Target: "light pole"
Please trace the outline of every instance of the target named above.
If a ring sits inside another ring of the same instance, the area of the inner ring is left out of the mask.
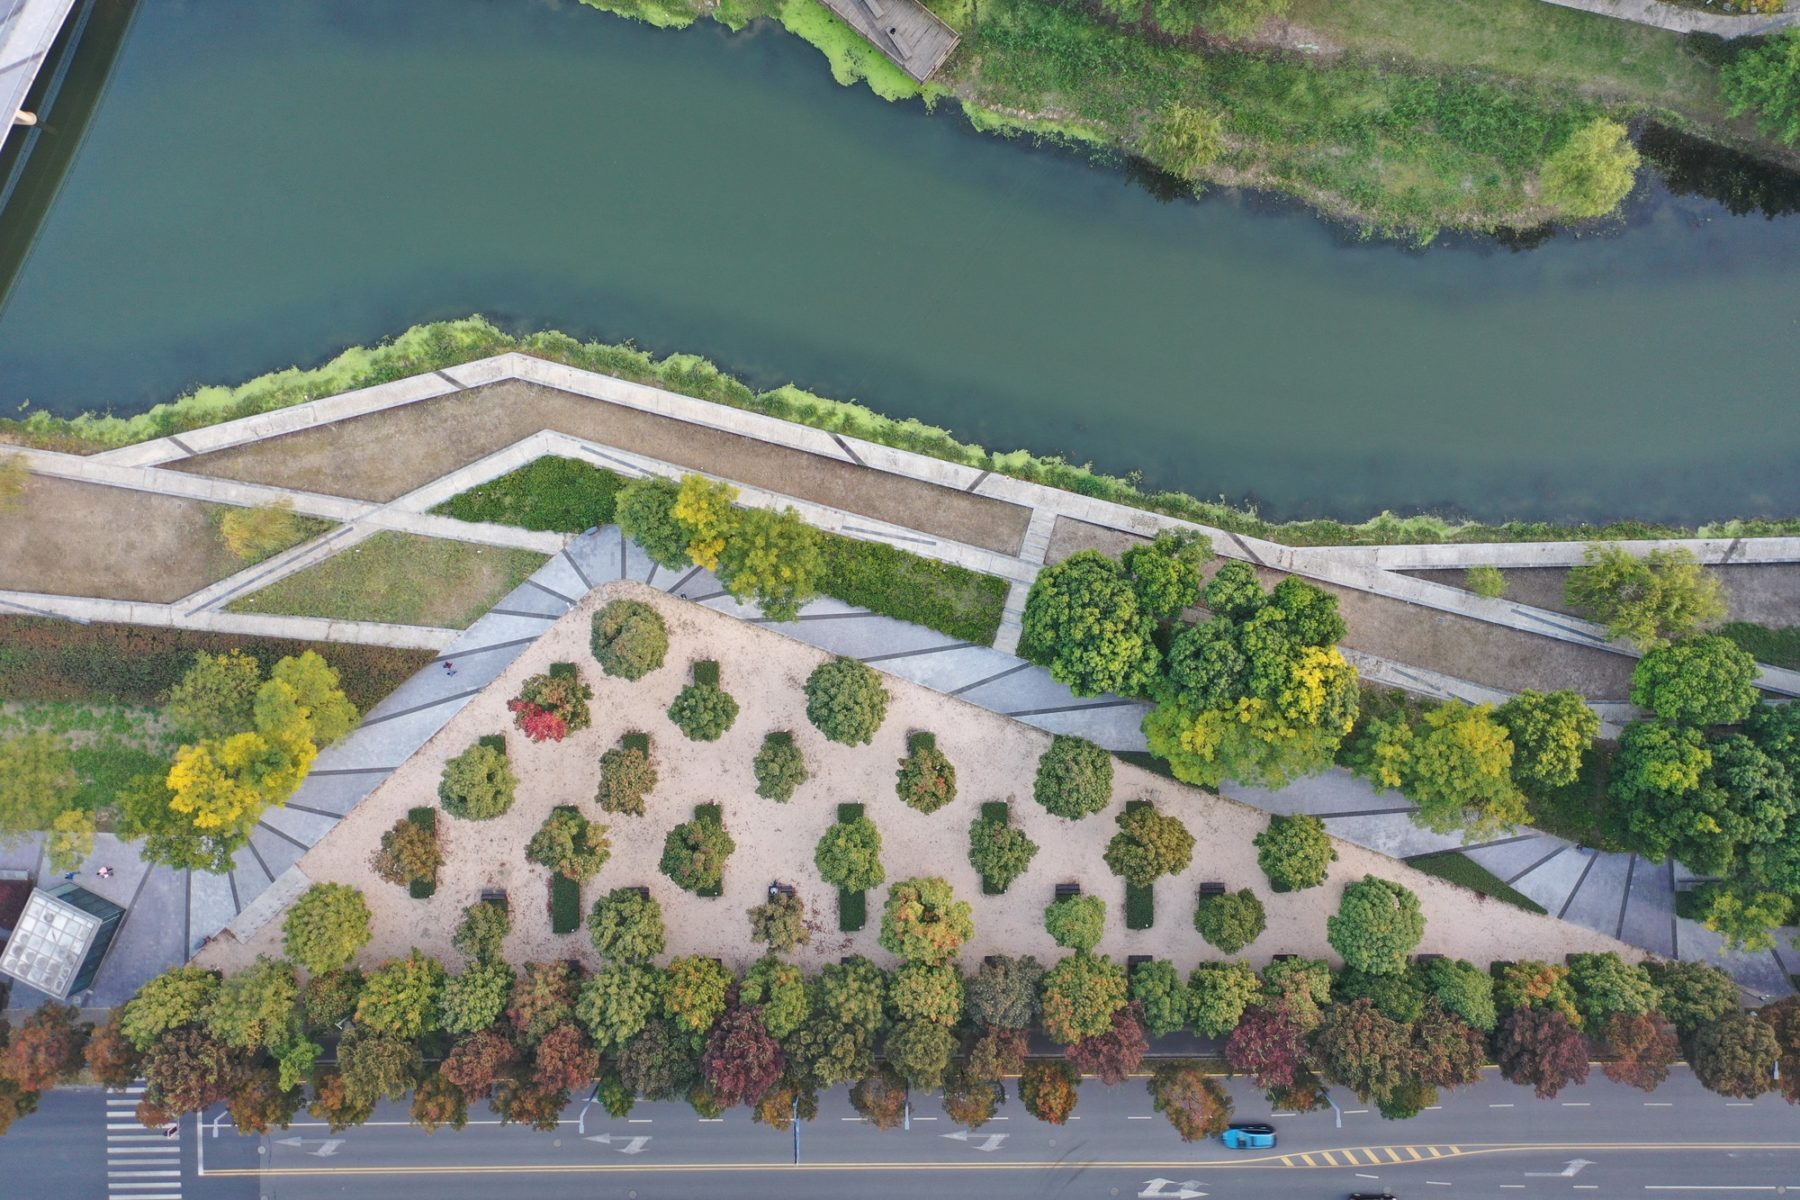
[[[798,1114],[798,1094],[797,1091],[792,1103],[791,1116],[791,1122],[793,1130],[793,1160],[796,1166],[800,1163],[800,1120]]]

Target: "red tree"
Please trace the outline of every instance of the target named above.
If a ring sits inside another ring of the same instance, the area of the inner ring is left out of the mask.
[[[1758,1014],[1774,1031],[1779,1049],[1780,1078],[1776,1086],[1790,1104],[1800,1103],[1800,996],[1788,996],[1759,1010]]]
[[[1417,1053],[1418,1082],[1429,1088],[1466,1086],[1478,1082],[1486,1059],[1486,1036],[1433,1001],[1413,1029],[1413,1043]]]
[[[569,1090],[589,1084],[599,1073],[600,1055],[583,1029],[573,1022],[565,1022],[556,1026],[539,1042],[535,1052],[533,1082],[541,1090]]]
[[[1586,1040],[1562,1012],[1547,1008],[1520,1008],[1510,1014],[1502,1024],[1496,1039],[1498,1064],[1504,1077],[1513,1083],[1533,1086],[1538,1097],[1544,1099],[1552,1098],[1568,1085],[1585,1083],[1589,1073],[1589,1052]]]
[[[966,1069],[953,1069],[946,1079],[942,1093],[942,1106],[949,1118],[960,1126],[973,1130],[992,1120],[1004,1096],[998,1082],[972,1077]]]
[[[1065,1048],[1065,1055],[1082,1073],[1094,1075],[1109,1086],[1121,1083],[1139,1065],[1149,1047],[1142,1020],[1143,1005],[1133,1002],[1113,1013],[1111,1030],[1104,1034],[1083,1039]]]
[[[1670,1066],[1679,1055],[1679,1046],[1666,1021],[1658,1014],[1614,1014],[1604,1026],[1603,1036],[1615,1057],[1603,1065],[1604,1073],[1610,1080],[1650,1092],[1668,1078]]]
[[[567,722],[555,713],[534,703],[521,699],[515,699],[508,702],[508,709],[514,713],[516,726],[533,742],[562,741],[568,733]]]
[[[115,1011],[109,1022],[95,1031],[88,1041],[84,1054],[87,1067],[99,1083],[108,1088],[121,1089],[129,1085],[138,1077],[139,1055],[135,1048],[121,1032],[119,1010]]]
[[[904,1115],[907,1098],[907,1087],[898,1074],[882,1066],[855,1084],[849,1097],[854,1108],[879,1130],[892,1129],[900,1124]]]
[[[786,1056],[778,1042],[769,1035],[764,1024],[760,1006],[732,1007],[720,1018],[710,1033],[701,1063],[703,1075],[719,1103],[727,1107],[741,1103],[755,1105],[781,1077],[786,1067]]]
[[[467,1123],[467,1100],[462,1090],[443,1076],[440,1071],[426,1076],[416,1087],[410,1113],[411,1120],[425,1129],[429,1133],[435,1133],[438,1128],[447,1126],[454,1131],[463,1129]]]
[[[1029,1046],[1029,1034],[1023,1029],[990,1028],[971,1045],[967,1062],[967,1072],[971,1079],[994,1081],[1017,1074],[1023,1069]]]
[[[1044,1122],[1055,1125],[1065,1124],[1078,1102],[1078,1075],[1068,1063],[1054,1060],[1034,1060],[1025,1064],[1019,1082],[1020,1098],[1028,1112]]]
[[[41,1092],[76,1074],[83,1064],[82,1054],[87,1028],[79,1024],[79,1011],[71,1006],[50,1002],[41,1006],[29,1015],[0,1053],[0,1077],[12,1081],[23,1091]]]
[[[1248,1007],[1225,1045],[1225,1059],[1233,1070],[1245,1073],[1260,1087],[1266,1089],[1290,1088],[1300,1075],[1307,1061],[1305,1035],[1284,1002]]]
[[[1159,1064],[1147,1086],[1156,1110],[1163,1113],[1184,1140],[1189,1142],[1217,1136],[1225,1130],[1232,1110],[1232,1103],[1217,1080],[1207,1076],[1196,1062],[1184,1060]]]
[[[4,1135],[16,1120],[35,1111],[39,1103],[38,1093],[25,1091],[9,1081],[0,1080],[0,1135]]]
[[[489,1027],[459,1039],[441,1065],[441,1073],[473,1100],[486,1097],[497,1082],[510,1076],[520,1064],[518,1049],[509,1038]]]
[[[301,1097],[298,1089],[282,1091],[275,1071],[269,1067],[243,1072],[233,1088],[229,1101],[230,1116],[240,1134],[265,1134],[274,1128],[286,1128],[299,1108]]]
[[[144,1055],[142,1067],[147,1084],[146,1094],[173,1115],[199,1111],[230,1096],[242,1067],[242,1062],[223,1041],[197,1027],[187,1026],[163,1034]]]
[[[317,1081],[314,1099],[307,1110],[314,1116],[326,1121],[331,1132],[338,1132],[366,1121],[373,1115],[374,1100],[356,1098],[338,1073],[332,1072],[320,1077]]]
[[[496,1094],[492,1105],[503,1121],[527,1125],[539,1130],[553,1132],[559,1127],[560,1115],[570,1098],[567,1091],[520,1084],[503,1087]]]

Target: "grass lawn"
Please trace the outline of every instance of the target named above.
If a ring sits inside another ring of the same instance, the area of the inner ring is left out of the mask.
[[[533,551],[471,544],[386,530],[322,562],[228,605],[231,612],[272,613],[388,623],[464,628],[546,562],[547,556]]]
[[[1409,860],[1408,864],[1417,870],[1530,912],[1541,914],[1547,912],[1544,908],[1462,853],[1456,850]]]
[[[1760,662],[1773,666],[1800,670],[1800,626],[1773,628],[1749,622],[1733,622],[1720,627],[1719,633],[1732,641]]]
[[[547,456],[456,496],[432,509],[432,513],[466,521],[494,523],[542,531],[578,533],[613,521],[615,496],[628,480],[616,473],[569,458]]]

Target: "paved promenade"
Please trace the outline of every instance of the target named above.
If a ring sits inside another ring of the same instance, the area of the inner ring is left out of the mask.
[[[1770,15],[1715,12],[1652,0],[1546,0],[1559,6],[1585,11],[1683,34],[1698,32],[1729,38],[1760,36],[1800,24],[1800,13],[1788,12]]]
[[[50,49],[74,5],[75,0],[0,0],[0,147],[17,128],[21,133],[24,127],[15,124],[26,98],[44,63]]]

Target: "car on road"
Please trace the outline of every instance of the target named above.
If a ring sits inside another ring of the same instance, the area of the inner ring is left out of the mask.
[[[1251,1149],[1270,1149],[1275,1147],[1277,1141],[1274,1127],[1264,1123],[1233,1122],[1221,1136],[1221,1140],[1227,1148],[1240,1150]]]
[[[1399,1200],[1392,1192],[1382,1191],[1384,1192],[1359,1192],[1350,1194],[1347,1200]]]

